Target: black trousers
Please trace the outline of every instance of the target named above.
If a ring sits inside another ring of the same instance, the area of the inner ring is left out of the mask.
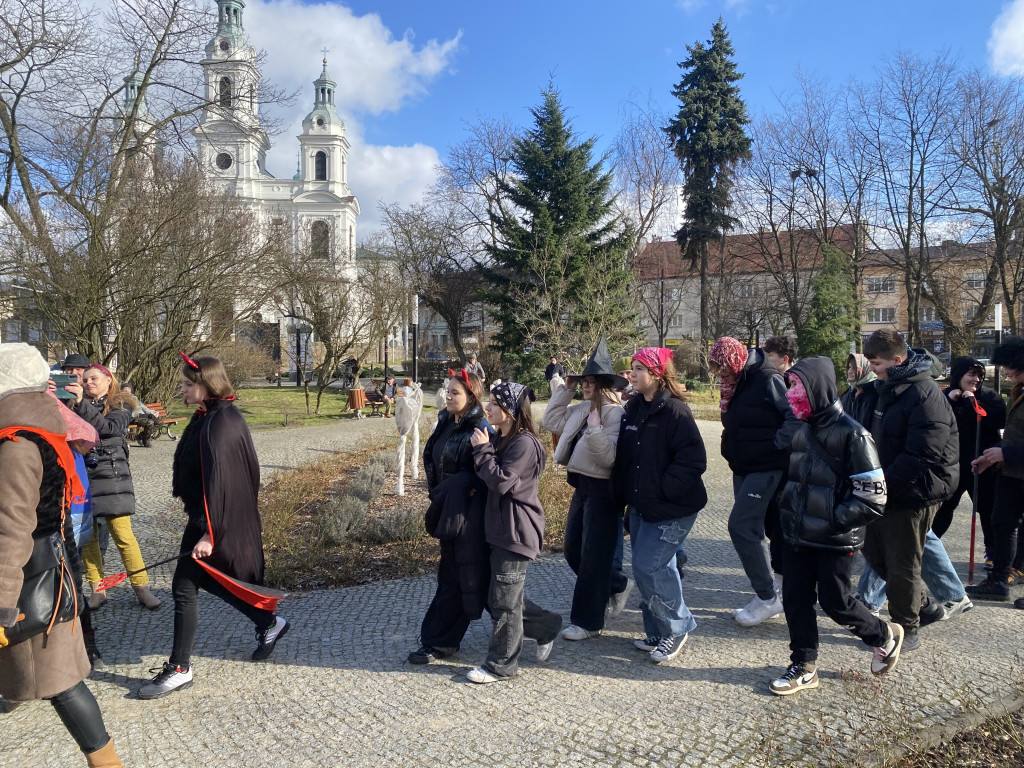
[[[421,624],[420,641],[423,645],[446,653],[453,653],[458,650],[470,623],[480,616],[469,616],[465,611],[454,541],[440,541],[441,554],[437,577],[437,590]],[[482,572],[486,575],[490,567],[485,563],[482,567]]]
[[[982,528],[983,540],[986,553],[991,553],[993,541],[991,526],[991,517],[995,502],[996,481],[999,476],[998,470],[991,469],[978,475],[978,498],[974,498],[974,477],[969,464],[960,466],[960,481],[952,496],[939,507],[932,525],[932,530],[940,539],[950,526],[956,509],[965,493],[977,504],[978,517]]]
[[[197,591],[201,588],[223,600],[250,619],[259,632],[274,626],[275,617],[272,612],[254,607],[232,594],[197,564],[192,557],[179,559],[172,581],[172,592],[174,599],[174,640],[169,662],[185,670],[190,666],[191,652],[198,623]],[[190,551],[202,536],[202,532],[187,528],[179,552]]]
[[[888,629],[886,623],[871,614],[865,605],[853,597],[851,578],[854,554],[809,548],[794,547],[786,541],[783,546],[784,579],[783,584],[783,604],[790,637],[791,661],[795,663],[813,663],[817,661],[819,640],[815,605],[817,601],[832,620],[849,629],[871,647],[880,647],[888,640]]]
[[[993,560],[992,579],[1006,582],[1017,555],[1017,538],[1024,514],[1024,505],[1021,500],[1024,496],[1024,480],[1007,477],[1001,474],[996,481],[995,505],[993,509],[992,522],[993,546],[991,552]]]
[[[927,601],[926,591],[921,576],[921,563],[925,539],[940,504],[936,503],[926,507],[912,508],[896,508],[887,506],[883,517],[867,526],[863,551],[865,559],[886,582],[890,616],[906,629],[917,629],[920,624],[920,609]]]
[[[89,754],[103,748],[111,739],[106,730],[98,704],[83,680],[79,683],[49,699],[51,704],[83,753]]]
[[[621,512],[614,501],[610,480],[592,478],[575,474],[576,489],[571,501],[565,529],[564,553],[567,562],[577,577],[570,616],[571,623],[589,631],[598,631],[603,628],[606,607],[611,594],[621,592],[627,587],[627,578],[621,570],[613,569],[613,561],[618,540]]]

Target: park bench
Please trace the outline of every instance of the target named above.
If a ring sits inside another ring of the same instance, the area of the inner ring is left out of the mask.
[[[382,410],[385,404],[382,396],[377,393],[375,389],[366,389],[365,400],[366,398],[366,407],[371,409],[371,416],[379,416],[383,415]]]
[[[157,427],[156,438],[162,433],[172,440],[176,440],[178,436],[170,434],[170,428],[181,422],[189,420],[185,417],[180,417],[168,418],[167,412],[162,403],[158,402],[144,404],[157,415]],[[133,440],[137,440],[142,428],[134,424],[129,430],[128,439]]]

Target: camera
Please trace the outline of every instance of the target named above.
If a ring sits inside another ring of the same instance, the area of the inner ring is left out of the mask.
[[[57,387],[55,394],[58,399],[65,400],[73,400],[77,399],[77,395],[67,390],[65,385],[78,382],[78,376],[74,374],[55,373],[51,374],[50,378]]]

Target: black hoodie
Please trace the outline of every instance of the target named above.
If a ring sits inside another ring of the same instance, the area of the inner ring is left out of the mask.
[[[844,412],[837,398],[837,387],[833,363],[827,356],[802,359],[787,372],[787,378],[796,377],[802,382],[807,392],[812,413],[794,434],[786,484],[780,500],[781,525],[787,543],[792,546],[851,552],[863,546],[865,525],[881,516],[886,502],[886,485],[872,438],[865,428]]]
[[[959,481],[959,430],[948,401],[931,377],[932,362],[928,357],[911,352],[905,362],[887,369],[887,380],[877,382],[878,397],[869,427],[884,469],[890,507],[898,508],[919,508],[943,501],[951,495]]]
[[[959,435],[961,475],[970,472],[969,463],[985,449],[1000,444],[1000,431],[1006,424],[1006,406],[1003,398],[992,389],[979,385],[975,395],[978,405],[987,413],[981,420],[979,441],[978,418],[971,398],[960,396],[955,399],[949,398],[949,393],[954,390],[960,391],[962,377],[973,368],[979,368],[984,375],[984,365],[971,356],[957,357],[951,364],[950,385],[943,390],[950,404],[957,422]]]

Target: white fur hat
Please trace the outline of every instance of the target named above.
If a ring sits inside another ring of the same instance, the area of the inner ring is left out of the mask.
[[[0,347],[0,399],[11,394],[46,391],[48,387],[48,380],[51,374],[48,364],[36,348],[26,343],[2,343]]]

